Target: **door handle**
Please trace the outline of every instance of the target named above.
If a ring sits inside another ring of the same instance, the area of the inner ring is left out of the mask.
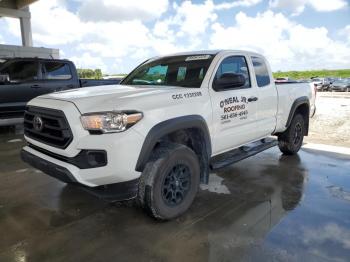
[[[249,99],[248,97],[248,102],[254,102],[258,100],[258,97],[250,97]]]
[[[35,84],[33,85],[29,86],[32,88],[40,88],[40,85]]]

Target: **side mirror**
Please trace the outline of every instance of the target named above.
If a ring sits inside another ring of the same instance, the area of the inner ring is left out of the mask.
[[[10,82],[10,79],[8,74],[0,74],[0,84],[4,84]]]
[[[245,78],[243,74],[229,73],[224,73],[219,78],[214,81],[214,89],[217,90],[222,90],[235,88],[242,87],[244,86],[246,82]]]

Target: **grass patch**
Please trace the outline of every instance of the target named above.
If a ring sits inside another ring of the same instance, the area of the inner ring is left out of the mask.
[[[283,77],[287,77],[295,79],[309,79],[312,77],[332,77],[349,78],[350,76],[350,69],[341,69],[339,70],[320,70],[300,71],[296,71],[278,72],[274,72],[273,74],[274,78]]]

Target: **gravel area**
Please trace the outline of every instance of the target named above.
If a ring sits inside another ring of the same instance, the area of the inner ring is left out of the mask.
[[[350,147],[350,98],[347,94],[337,93],[334,97],[334,94],[320,93],[317,98],[316,103],[316,112],[315,116],[311,119],[310,123],[310,127],[309,136],[305,138],[305,142],[310,142],[324,144],[347,147]]]

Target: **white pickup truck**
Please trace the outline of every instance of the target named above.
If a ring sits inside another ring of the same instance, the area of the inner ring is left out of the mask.
[[[62,181],[75,184],[105,199],[120,200],[136,198],[142,207],[152,216],[159,219],[172,219],[185,212],[194,200],[200,183],[207,183],[210,170],[223,167],[267,149],[277,144],[284,154],[295,154],[301,148],[304,136],[308,134],[309,118],[314,111],[314,89],[310,84],[302,83],[275,85],[270,68],[264,57],[256,53],[241,51],[204,51],[183,53],[149,59],[132,71],[119,85],[103,86],[59,92],[38,97],[28,103],[24,119],[24,134],[28,144],[21,152],[22,159],[34,167]]]

